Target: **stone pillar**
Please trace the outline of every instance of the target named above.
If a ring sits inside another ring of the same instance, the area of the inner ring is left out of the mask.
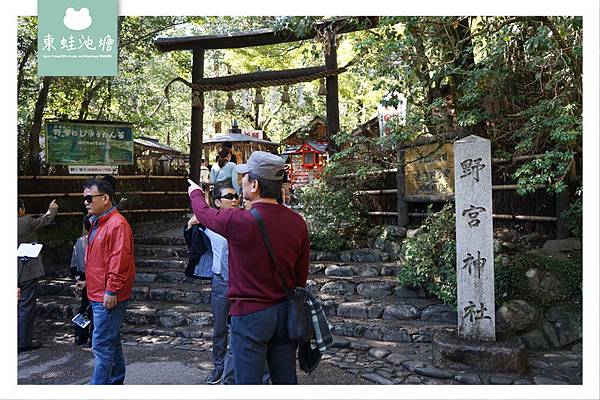
[[[492,193],[490,140],[471,135],[454,143],[456,234],[458,326],[459,337],[472,340],[495,341],[494,261],[493,246]]]

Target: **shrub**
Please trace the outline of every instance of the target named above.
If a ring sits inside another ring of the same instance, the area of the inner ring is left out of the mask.
[[[398,276],[399,284],[406,286],[422,286],[428,295],[434,296],[447,304],[456,305],[456,260],[454,207],[452,203],[448,203],[438,212],[428,217],[420,228],[419,234],[404,241],[405,250],[404,254],[405,264]]]
[[[508,299],[519,299],[528,301],[542,308],[566,302],[580,302],[582,298],[582,263],[580,257],[576,256],[567,261],[558,260],[538,255],[521,254],[511,258],[504,266],[495,268],[495,295],[497,304]],[[544,297],[544,291],[530,291],[528,287],[525,272],[532,268],[542,271],[548,271],[556,273],[564,283],[558,293],[553,292],[550,298]]]
[[[579,197],[569,205],[569,207],[562,213],[560,217],[564,220],[566,225],[569,229],[570,233],[575,237],[582,238],[582,221],[583,207],[582,203],[581,188],[577,192]]]
[[[366,226],[366,210],[363,204],[355,197],[351,188],[334,186],[324,180],[317,179],[301,189],[299,197],[302,208],[301,212],[307,222],[312,249],[336,251],[344,248],[347,242],[353,234],[359,233],[362,227]]]

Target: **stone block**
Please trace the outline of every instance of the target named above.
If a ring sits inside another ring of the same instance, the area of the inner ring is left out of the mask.
[[[351,266],[347,266],[329,265],[325,270],[325,274],[326,276],[337,277],[351,277],[354,273],[354,272]]]
[[[415,307],[409,304],[398,304],[394,305],[390,305],[386,306],[383,315],[383,319],[390,320],[397,320],[418,319],[420,315],[420,311]]]
[[[338,303],[333,300],[325,300],[321,305],[323,310],[328,317],[336,316],[337,314]]]
[[[499,330],[503,331],[508,330],[516,333],[529,331],[536,325],[540,317],[540,312],[534,305],[522,300],[510,300],[504,303],[497,309],[497,317],[499,324]]]
[[[408,343],[412,342],[412,337],[407,332],[403,331],[389,331],[385,333],[384,332],[383,340],[386,341],[395,342]]]
[[[370,319],[377,319],[381,318],[384,310],[384,307],[381,305],[373,305],[367,307],[367,317]]]
[[[354,274],[360,277],[367,278],[373,278],[379,276],[379,272],[377,268],[373,266],[363,265],[359,265],[361,266],[353,266],[352,269]]]
[[[355,285],[351,282],[341,280],[325,283],[321,289],[321,293],[333,295],[339,295],[350,296],[354,294],[355,290]]]
[[[483,371],[513,373],[522,375],[526,374],[528,365],[527,360],[527,352],[525,346],[517,340],[513,339],[492,341],[481,341],[467,340],[462,338],[457,335],[456,330],[440,330],[434,335],[432,343],[433,361],[434,366],[439,367],[450,367],[452,363],[458,362],[464,364],[472,366]]]
[[[364,338],[372,340],[381,340],[383,337],[383,329],[380,327],[374,326],[376,327],[366,327],[366,328],[363,335]]]
[[[391,295],[392,285],[388,282],[383,281],[379,282],[368,282],[362,283],[357,286],[357,291],[361,296],[369,298],[380,298],[385,297]]]
[[[582,244],[580,239],[576,238],[566,238],[568,239],[550,240],[546,241],[543,246],[544,249],[547,249],[561,251],[578,251],[582,249]]]
[[[159,325],[163,327],[176,327],[180,326],[185,325],[186,321],[186,317],[183,313],[173,310],[163,310],[156,313],[156,320]]]
[[[350,262],[352,259],[352,251],[344,251],[339,253],[339,260],[345,263]]]
[[[546,341],[543,333],[540,329],[535,329],[525,334],[520,336],[522,341],[528,349],[533,350],[546,350],[550,347]]]
[[[373,347],[368,349],[368,354],[378,359],[382,359],[388,356],[391,352],[392,351],[386,348],[381,348]]]
[[[458,318],[456,310],[452,307],[448,305],[442,304],[435,304],[424,308],[421,312],[420,318],[425,321],[448,322],[456,323]]]
[[[337,316],[345,318],[367,318],[368,316],[367,309],[369,308],[365,302],[349,302],[347,303],[343,303],[338,306],[337,312]]]
[[[156,278],[156,274],[146,273],[136,272],[135,279],[135,283],[150,283],[154,282]]]
[[[312,263],[310,264],[309,265],[309,274],[316,274],[321,272],[325,270],[326,267],[325,264],[319,263]]]
[[[547,311],[544,319],[554,325],[560,346],[561,347],[567,346],[580,340],[583,338],[582,325],[582,312],[581,305],[569,304],[552,307]]]
[[[192,313],[187,316],[186,321],[186,325],[199,326],[211,326],[213,323],[213,318],[211,312],[200,312],[196,313]]]

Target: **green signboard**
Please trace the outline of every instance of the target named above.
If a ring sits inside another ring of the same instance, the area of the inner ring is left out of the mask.
[[[46,155],[48,164],[77,165],[133,165],[133,134],[131,125],[79,123],[73,122],[46,122]]]

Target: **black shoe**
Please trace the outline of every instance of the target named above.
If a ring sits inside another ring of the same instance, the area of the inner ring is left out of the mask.
[[[221,368],[215,368],[207,379],[206,383],[211,385],[215,385],[220,383],[223,375],[223,369]]]
[[[28,346],[18,348],[18,353],[21,353],[26,352],[32,350],[38,349],[44,346],[40,343],[33,343]]]

